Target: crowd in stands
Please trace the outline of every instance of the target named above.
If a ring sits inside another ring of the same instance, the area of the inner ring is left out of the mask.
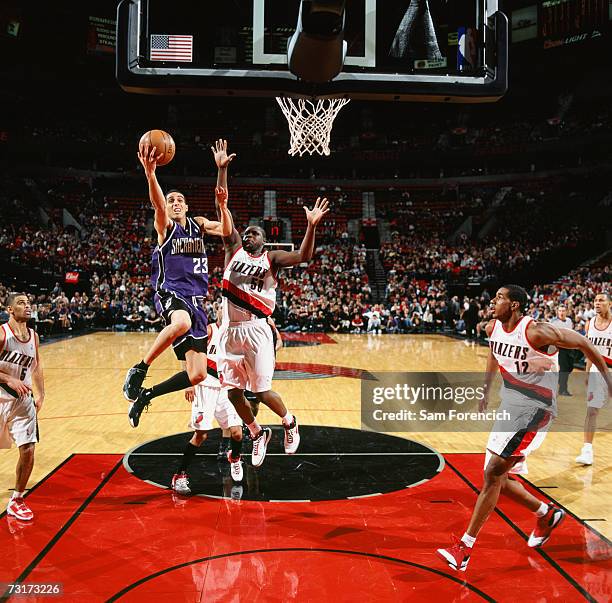
[[[392,293],[384,303],[373,303],[363,264],[365,252],[358,244],[347,243],[336,246],[328,245],[319,248],[316,260],[307,268],[295,268],[282,274],[282,294],[274,317],[281,332],[370,333],[374,334],[437,333],[456,334],[473,340],[486,339],[484,328],[490,318],[489,303],[493,293],[485,289],[476,297],[449,295],[444,280],[416,280],[405,287],[401,293]],[[107,279],[94,274],[90,293],[76,290],[69,296],[58,282],[49,293],[31,294],[32,320],[42,339],[55,335],[92,329],[140,331],[160,331],[164,322],[154,309],[151,287],[136,281],[126,273],[118,273]],[[537,320],[547,321],[555,316],[559,306],[565,306],[576,330],[584,335],[587,321],[594,316],[593,301],[597,293],[612,290],[612,268],[608,265],[597,269],[582,267],[569,273],[554,283],[535,286],[528,290],[530,299],[527,314]],[[206,305],[210,320],[215,321],[221,299],[221,268],[215,268],[210,275],[210,294]],[[0,283],[0,323],[9,320],[5,302],[9,289]]]
[[[378,190],[376,204],[397,230],[380,248],[380,260],[385,270],[384,297],[374,296],[366,265],[366,250],[362,243],[349,237],[346,223],[330,219],[320,230],[315,256],[309,265],[282,272],[276,319],[282,331],[374,332],[379,333],[439,332],[457,333],[472,338],[482,337],[490,292],[485,290],[478,299],[448,293],[456,282],[508,278],[522,270],[532,270],[552,252],[575,248],[594,236],[610,217],[610,196],[589,199],[587,194],[552,188],[499,191],[493,186],[491,190],[443,191],[438,201],[406,191]],[[77,272],[79,281],[69,284],[59,280],[51,290],[33,294],[34,316],[42,336],[91,328],[123,330],[159,330],[163,323],[154,310],[149,275],[154,240],[150,212],[141,196],[126,208],[98,182],[70,181],[58,184],[50,180],[38,183],[49,195],[68,204],[75,221],[63,221],[62,214],[49,210],[51,220],[45,227],[32,213],[24,219],[8,220],[0,226],[0,260],[61,275]],[[567,303],[570,316],[578,325],[594,295],[593,282],[609,282],[609,269],[591,275],[581,270],[560,285],[534,288],[530,313],[540,320],[553,313],[558,303]],[[215,302],[220,300],[222,241],[207,240],[207,249],[210,259],[210,296],[208,308],[211,319],[215,319]],[[488,237],[480,238],[462,233],[451,242],[448,236],[468,215],[478,219],[495,214],[498,223]],[[321,193],[340,198],[339,212],[347,201],[345,191],[332,189]],[[301,198],[290,196],[283,202],[300,210]],[[246,209],[240,223],[248,223],[250,216]],[[249,209],[249,192],[245,191],[245,208]],[[17,202],[18,211],[27,211]]]

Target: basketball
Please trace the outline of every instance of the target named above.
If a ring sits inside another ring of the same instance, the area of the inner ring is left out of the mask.
[[[139,142],[139,149],[144,145],[148,144],[150,148],[156,147],[158,156],[160,153],[162,156],[157,162],[157,166],[164,166],[171,162],[175,154],[175,142],[170,134],[162,130],[150,130],[142,136]]]

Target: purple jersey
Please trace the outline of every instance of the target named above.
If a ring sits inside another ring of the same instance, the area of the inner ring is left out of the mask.
[[[187,218],[185,228],[177,222],[173,222],[162,245],[157,245],[153,253],[152,262],[152,275],[151,280],[153,288],[158,292],[169,291],[176,293],[187,300],[197,297],[206,297],[208,290],[208,261],[205,249],[204,240],[200,226],[191,218]]]

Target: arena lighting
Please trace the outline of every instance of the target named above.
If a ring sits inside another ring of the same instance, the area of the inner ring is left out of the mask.
[[[345,7],[346,0],[302,0],[295,32],[288,42],[288,65],[291,72],[301,80],[314,83],[324,83],[333,80],[343,68],[347,50],[347,43],[344,39]]]

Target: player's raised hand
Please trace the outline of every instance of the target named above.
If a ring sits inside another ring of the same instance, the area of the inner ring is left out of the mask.
[[[303,206],[306,213],[307,220],[310,225],[315,226],[320,222],[322,218],[329,210],[329,204],[327,198],[322,199],[319,197],[316,201],[313,209],[309,210],[307,206]]]
[[[211,148],[215,162],[218,168],[222,169],[227,167],[236,156],[235,152],[229,155],[227,153],[227,140],[223,139],[218,139],[215,143]]]
[[[154,145],[152,148],[149,144],[140,145],[137,155],[144,169],[145,173],[148,179],[156,171],[157,161],[164,155],[156,153],[157,149]]]
[[[226,208],[228,201],[228,193],[226,189],[218,185],[215,189],[215,194],[217,203],[220,208]]]

